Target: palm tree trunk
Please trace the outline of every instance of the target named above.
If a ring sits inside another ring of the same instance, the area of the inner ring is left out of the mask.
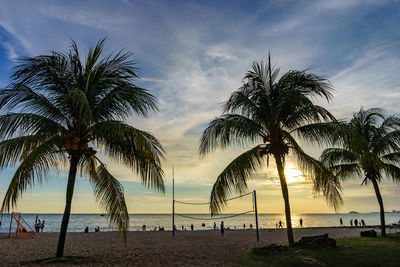
[[[61,227],[60,231],[58,244],[57,248],[56,257],[63,257],[64,251],[64,247],[67,230],[70,216],[72,197],[73,199],[73,194],[76,176],[78,163],[79,163],[79,156],[73,154],[70,160],[70,168],[69,172],[67,188],[66,193],[66,203],[65,210],[63,216]]]
[[[284,172],[284,169],[282,161],[280,157],[275,156],[276,163],[280,180],[281,187],[285,205],[285,215],[286,219],[287,231],[288,241],[290,246],[294,245],[294,240],[292,227],[291,220],[291,214],[290,209],[289,196],[287,184]]]
[[[380,212],[381,230],[381,235],[382,237],[386,237],[385,222],[385,214],[384,209],[383,202],[377,181],[375,179],[371,179],[376,195],[380,208]]]

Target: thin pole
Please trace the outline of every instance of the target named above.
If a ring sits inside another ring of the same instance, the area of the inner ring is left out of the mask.
[[[253,191],[254,204],[255,212],[256,228],[257,242],[259,242],[259,234],[258,219],[257,205],[256,196],[256,190]]]
[[[174,225],[175,227],[174,218],[174,208],[175,204],[174,193],[174,167],[173,165],[172,172],[172,177],[173,175],[172,182],[172,193],[173,197],[172,210],[172,235],[175,236],[175,229]]]
[[[14,214],[14,212],[12,212],[10,218],[10,222],[9,233],[8,237],[10,238],[11,237],[12,223],[13,218]]]

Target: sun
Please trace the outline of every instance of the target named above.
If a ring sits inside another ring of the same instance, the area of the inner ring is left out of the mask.
[[[284,170],[287,183],[290,184],[296,182],[302,181],[304,180],[304,176],[301,170],[300,170],[295,166],[293,164],[289,164],[287,165],[286,165]]]

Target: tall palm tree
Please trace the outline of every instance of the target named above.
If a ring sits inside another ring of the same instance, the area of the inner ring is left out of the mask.
[[[240,155],[227,166],[218,177],[212,189],[210,199],[211,214],[217,213],[226,205],[225,200],[234,189],[241,194],[247,187],[247,180],[262,167],[263,158],[266,157],[268,166],[270,156],[274,157],[279,177],[285,208],[288,241],[290,245],[294,245],[288,189],[284,170],[285,160],[290,151],[297,158],[300,168],[319,184],[317,189],[323,191],[330,202],[335,207],[341,204],[341,200],[336,182],[328,179],[323,183],[316,176],[319,172],[324,171],[320,162],[305,153],[294,137],[297,136],[309,141],[316,141],[322,143],[324,139],[329,138],[329,131],[335,128],[334,117],[324,108],[313,103],[310,98],[317,96],[324,97],[328,102],[331,98],[331,86],[327,80],[305,71],[289,71],[277,80],[279,69],[272,68],[269,56],[268,64],[261,62],[253,63],[252,70],[248,71],[240,88],[232,93],[228,101],[223,105],[223,115],[213,120],[204,131],[201,138],[199,150],[201,156],[218,147],[223,149],[231,145],[248,145],[262,141],[258,145]]]
[[[129,218],[122,185],[118,181],[107,169],[105,164],[96,155],[96,149],[100,149],[105,154],[130,167],[141,177],[142,182],[164,192],[163,172],[160,164],[164,154],[162,146],[155,137],[124,122],[131,113],[144,116],[157,108],[156,98],[145,89],[135,86],[132,82],[138,78],[134,61],[128,60],[131,54],[121,52],[101,58],[104,40],[101,40],[95,47],[90,49],[83,63],[76,44],[73,40],[71,48],[67,53],[53,52],[49,55],[22,58],[18,65],[14,67],[10,85],[6,89],[0,90],[0,108],[7,113],[0,116],[0,169],[19,164],[6,193],[0,212],[6,212],[15,206],[24,191],[36,183],[41,183],[49,171],[69,165],[65,210],[63,215],[56,256],[62,257],[71,208],[71,204],[77,171],[88,177],[94,188],[94,193],[98,201],[108,214],[110,226],[117,227],[122,237],[126,240],[129,223]]]
[[[394,116],[385,116],[382,110],[374,108],[365,110],[362,107],[359,112],[355,113],[349,122],[343,122],[343,130],[334,143],[338,146],[324,150],[320,158],[324,165],[330,169],[333,174],[341,180],[345,180],[358,177],[363,179],[361,185],[365,185],[371,182],[373,186],[380,207],[381,235],[386,237],[384,206],[378,183],[380,183],[385,175],[395,181],[400,183],[400,119]]]

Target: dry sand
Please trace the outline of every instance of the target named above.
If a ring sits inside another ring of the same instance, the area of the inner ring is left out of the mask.
[[[264,246],[272,243],[283,244],[287,243],[286,230],[260,230],[260,242],[257,243],[255,230],[227,230],[224,239],[220,237],[219,231],[178,231],[173,238],[170,232],[129,232],[127,246],[123,243],[115,232],[86,233],[68,233],[65,248],[65,255],[84,256],[92,257],[94,261],[83,264],[93,266],[114,266],[118,265],[125,266],[235,266],[235,255],[247,253],[254,246]],[[44,233],[37,239],[9,239],[6,234],[0,234],[0,266],[19,265],[21,261],[30,261],[42,258],[53,257],[56,249],[58,237],[58,233]],[[362,229],[351,228],[306,228],[302,229],[294,229],[295,239],[297,240],[306,235],[315,235],[329,233],[329,236],[335,238],[359,236]]]

